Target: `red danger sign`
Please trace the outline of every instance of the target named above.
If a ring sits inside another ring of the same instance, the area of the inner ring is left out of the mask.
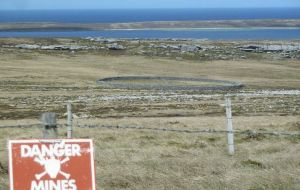
[[[9,141],[9,160],[10,182],[10,190],[95,190],[95,179],[94,156],[94,152],[92,140],[88,139],[76,139],[54,140],[13,140]]]

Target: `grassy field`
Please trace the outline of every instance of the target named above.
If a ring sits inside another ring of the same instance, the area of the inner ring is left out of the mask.
[[[247,86],[242,91],[249,92],[260,90],[300,89],[300,60],[272,60],[268,59],[254,60],[250,59],[230,61],[180,61],[166,58],[134,56],[110,53],[84,52],[71,53],[67,51],[44,51],[9,49],[0,48],[0,126],[33,124],[39,122],[38,117],[42,112],[51,111],[58,113],[60,125],[65,123],[66,101],[73,100],[74,112],[79,118],[75,121],[75,125],[102,125],[141,126],[151,128],[190,129],[209,129],[224,130],[226,122],[222,92],[217,93],[221,96],[204,98],[200,95],[214,95],[216,92],[168,92],[139,90],[107,89],[96,84],[96,79],[118,76],[164,76],[199,77],[240,82]],[[295,190],[300,189],[300,136],[235,135],[236,153],[233,157],[227,154],[225,134],[193,134],[145,130],[90,128],[75,128],[75,138],[92,138],[95,144],[97,189],[239,189],[252,190],[275,189],[279,190],[290,189]],[[300,132],[300,95],[283,96],[265,97],[233,97],[234,128],[238,130],[277,131]],[[8,139],[39,138],[42,133],[40,128],[20,129],[7,129],[0,129],[0,190],[8,189],[8,166],[6,144]],[[59,128],[59,137],[64,137],[67,129]],[[201,98],[186,98],[186,95],[198,96]]]

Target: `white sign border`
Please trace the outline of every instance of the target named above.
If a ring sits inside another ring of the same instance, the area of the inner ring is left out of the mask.
[[[91,161],[90,159],[91,164],[91,168],[92,184],[92,190],[96,190],[95,184],[96,186],[95,174],[95,170],[94,151],[93,140],[91,139],[31,139],[33,140],[27,139],[29,140],[8,140],[9,161],[9,176],[10,180],[9,181],[10,186],[10,190],[14,190],[13,175],[12,155],[12,146],[13,144],[32,143],[39,143],[43,142],[52,143],[64,141],[67,142],[80,143],[86,143],[86,142],[90,143],[90,153]]]

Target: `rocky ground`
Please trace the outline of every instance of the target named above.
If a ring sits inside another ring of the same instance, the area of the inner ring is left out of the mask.
[[[143,76],[147,78],[154,76],[167,78],[172,76],[190,78],[203,78],[210,81],[228,81],[234,84],[244,85],[243,89],[232,89],[233,94],[245,93],[254,94],[263,90],[271,93],[275,90],[282,90],[285,94],[286,90],[296,90],[295,93],[283,95],[277,94],[275,99],[266,92],[265,97],[257,96],[250,97],[259,103],[254,111],[250,103],[243,106],[237,106],[234,114],[268,112],[272,113],[297,115],[299,111],[298,91],[299,87],[299,77],[300,41],[238,41],[230,42],[182,39],[114,39],[96,38],[74,39],[52,39],[48,38],[40,39],[16,39],[2,38],[0,42],[0,52],[2,57],[3,73],[0,87],[6,95],[1,97],[1,105],[0,119],[19,119],[38,116],[42,111],[56,111],[62,116],[65,109],[59,105],[69,100],[76,102],[76,109],[83,115],[89,115],[93,117],[106,115],[107,116],[157,116],[161,114],[169,116],[182,115],[194,115],[205,113],[205,109],[209,107],[207,114],[219,113],[222,109],[219,105],[227,92],[215,87],[206,88],[208,84],[200,83],[201,88],[195,88],[195,84],[180,89],[163,89],[134,88],[135,80],[125,84],[117,84],[122,86],[131,85],[133,88],[119,90],[115,92],[114,87],[106,89],[107,85],[95,82],[100,78],[120,76]],[[70,73],[65,76],[62,70],[57,70],[57,66],[70,69],[74,74]],[[58,78],[67,78],[68,83],[64,80],[51,78],[58,72]],[[170,113],[160,113],[165,108],[169,109]],[[143,101],[150,102],[154,105],[143,105]],[[16,68],[22,68],[28,71],[24,73]],[[76,70],[76,67],[83,68],[88,71]],[[72,78],[75,73],[79,74],[79,78]],[[90,110],[85,113],[81,109],[87,110],[87,103]],[[164,81],[153,81],[159,85]],[[216,103],[207,103],[212,102],[211,98],[216,99]],[[265,102],[270,102],[269,106],[263,106]],[[215,88],[220,91],[206,91]],[[58,62],[60,65],[54,66],[54,62]],[[179,85],[191,85],[186,82]],[[26,92],[27,96],[17,92]],[[278,105],[282,105],[282,109],[278,109]],[[104,58],[107,62],[99,61]],[[121,65],[123,56],[125,61]],[[43,76],[38,72],[47,74]],[[48,73],[47,69],[54,73]],[[219,84],[212,84],[219,87]],[[90,63],[85,62],[90,59]],[[52,95],[47,95],[48,91]],[[49,105],[58,105],[53,107]]]
[[[181,39],[113,39],[88,37],[83,39],[40,39],[22,40],[22,39],[11,41],[8,39],[0,39],[0,45],[2,48],[13,49],[21,49],[45,51],[70,51],[71,53],[75,53],[79,51],[92,51],[96,53],[105,53],[129,55],[140,55],[150,57],[164,57],[179,60],[197,60],[208,61],[219,60],[260,59],[273,59],[277,60],[284,59],[300,59],[300,41],[236,41],[232,42],[226,41],[211,41],[203,40]]]

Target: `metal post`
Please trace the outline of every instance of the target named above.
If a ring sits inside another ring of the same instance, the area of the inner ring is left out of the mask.
[[[67,138],[72,138],[73,127],[72,124],[73,126],[72,121],[73,117],[72,116],[71,104],[69,101],[67,104]]]
[[[57,129],[57,125],[56,114],[51,112],[46,112],[48,113],[43,113],[41,116],[41,122],[42,122],[44,126],[43,133],[43,137],[44,139],[57,138],[58,134]]]
[[[229,96],[226,96],[225,99],[226,112],[227,120],[227,135],[228,147],[228,151],[229,155],[234,155],[234,136],[233,132],[232,117],[231,104],[231,100]]]

